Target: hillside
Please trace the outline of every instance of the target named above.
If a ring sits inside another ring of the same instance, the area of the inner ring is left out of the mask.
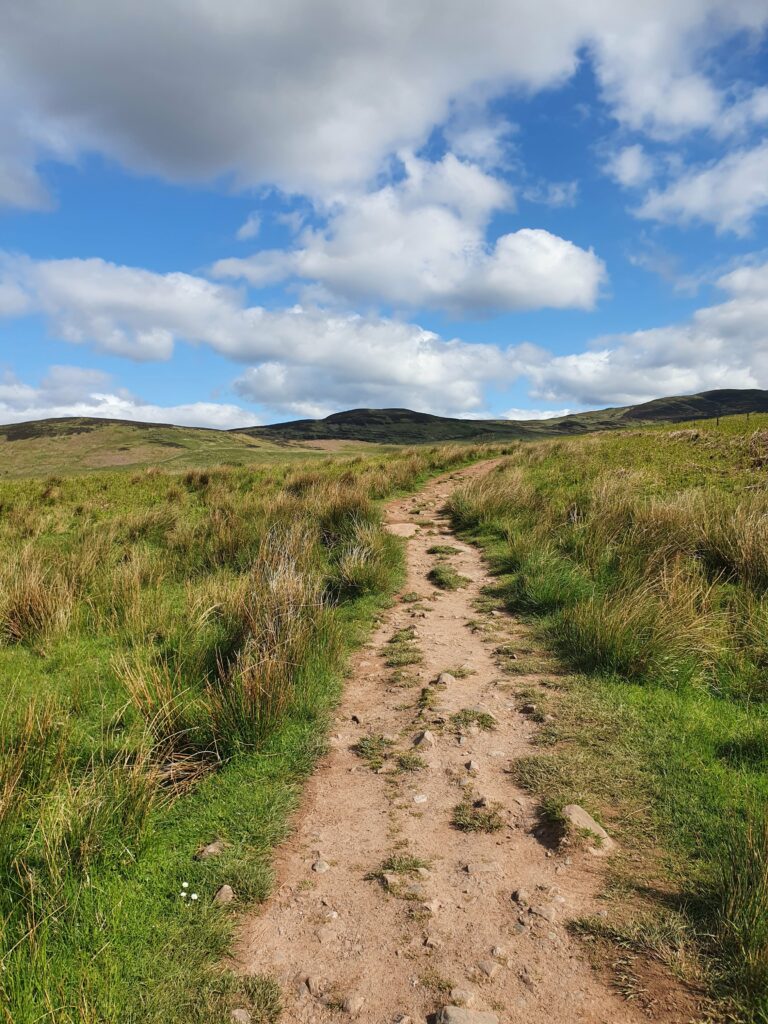
[[[320,420],[306,419],[227,431],[110,419],[62,418],[0,426],[0,474],[7,476],[26,476],[160,465],[175,469],[226,464],[249,465],[287,458],[300,459],[315,457],[321,450],[367,450],[369,445],[394,445],[457,442],[490,442],[545,439],[647,424],[685,421],[768,411],[768,391],[725,389],[687,396],[668,397],[633,406],[590,411],[548,420],[463,419],[438,416],[406,409],[358,409],[337,413]]]
[[[546,438],[564,435],[570,436],[598,430],[615,429],[639,422],[675,422],[753,412],[768,411],[768,391],[755,389],[745,390],[730,389],[705,392],[695,395],[666,397],[638,405],[583,412],[553,419],[520,421],[485,419],[481,420],[444,417],[402,409],[358,409],[337,413],[320,420],[305,419],[243,429],[234,432],[254,437],[299,441],[343,439],[387,443],[430,443],[452,441],[485,441]]]
[[[244,465],[287,457],[302,458],[312,454],[309,450],[286,452],[285,444],[247,435],[218,430],[92,418],[68,418],[28,422],[0,427],[0,473],[5,476],[18,477],[37,475],[78,473],[107,469],[131,469],[154,465],[177,469],[225,464]]]

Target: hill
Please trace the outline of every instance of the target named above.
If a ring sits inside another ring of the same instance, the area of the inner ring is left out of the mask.
[[[0,475],[25,476],[162,465],[177,469],[225,464],[246,465],[279,460],[311,458],[323,450],[359,451],[371,445],[392,445],[531,440],[570,436],[647,424],[670,423],[768,411],[768,391],[724,389],[686,396],[671,396],[632,406],[584,412],[547,420],[460,419],[403,409],[356,409],[333,414],[321,420],[305,419],[227,431],[110,419],[60,418],[0,426]]]
[[[103,469],[133,469],[157,464],[178,469],[226,464],[245,465],[289,457],[300,458],[310,456],[312,451],[305,449],[287,453],[285,443],[221,430],[173,426],[162,424],[91,418],[64,418],[28,422],[0,427],[0,474],[7,477],[37,476],[88,472]]]
[[[317,420],[305,419],[243,429],[233,432],[255,437],[296,441],[342,439],[394,444],[530,439],[580,434],[597,430],[616,429],[640,422],[677,422],[752,412],[768,411],[768,391],[754,389],[748,390],[724,389],[692,395],[662,398],[638,405],[578,413],[552,419],[523,421],[487,419],[479,420],[444,417],[402,409],[357,409],[339,413]]]

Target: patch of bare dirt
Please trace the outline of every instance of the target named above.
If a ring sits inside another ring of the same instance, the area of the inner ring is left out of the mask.
[[[277,865],[279,886],[270,901],[240,924],[235,956],[240,971],[275,975],[283,988],[286,1021],[317,1024],[353,1018],[365,1024],[422,1023],[444,1005],[461,1004],[496,1014],[500,1024],[607,1024],[689,1020],[689,1005],[670,994],[674,986],[665,978],[663,999],[626,1000],[589,961],[586,949],[565,927],[570,919],[601,911],[597,898],[606,862],[584,850],[557,852],[537,840],[537,817],[530,797],[515,787],[506,771],[514,758],[532,753],[533,723],[516,709],[509,683],[491,653],[501,643],[525,643],[521,626],[510,616],[478,611],[475,602],[489,578],[478,551],[453,536],[439,508],[459,479],[489,470],[486,463],[432,482],[420,495],[394,502],[388,510],[393,532],[409,537],[407,597],[387,613],[368,646],[357,655],[331,740],[332,748],[308,786],[293,838],[280,850]],[[437,591],[426,578],[440,556],[427,552],[434,544],[449,544],[459,550],[447,557],[469,584],[454,592]],[[410,627],[423,660],[417,665],[390,668],[392,634]],[[496,831],[462,831],[453,822],[457,805],[495,819]],[[363,751],[379,750],[381,763],[354,752],[363,740]],[[490,728],[481,728],[466,711],[479,713]],[[415,859],[391,862],[384,878],[381,866],[391,857]],[[414,866],[410,873],[397,873],[397,864]],[[537,678],[515,676],[515,687]],[[443,685],[436,682],[445,671],[453,675]]]

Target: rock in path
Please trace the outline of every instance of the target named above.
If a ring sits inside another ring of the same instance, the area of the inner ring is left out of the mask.
[[[437,1019],[438,1024],[499,1024],[499,1019],[497,1015],[490,1012],[474,1010],[462,1007],[452,1006],[446,1006],[440,1012]]]
[[[590,852],[597,854],[606,854],[615,848],[616,844],[601,825],[599,825],[591,815],[579,805],[569,804],[564,807],[562,812],[563,816],[574,828],[589,832],[601,841],[599,847],[590,848]]]

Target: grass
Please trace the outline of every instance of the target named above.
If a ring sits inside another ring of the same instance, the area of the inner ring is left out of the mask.
[[[447,556],[458,554],[459,550],[455,546],[442,544],[431,545],[427,550],[428,554]]]
[[[495,729],[497,724],[495,718],[490,713],[481,711],[476,709],[463,709],[451,716],[450,722],[453,728],[458,731],[466,729],[472,726],[476,726],[482,730],[487,731]]]
[[[408,854],[399,853],[389,856],[371,877],[382,878],[387,874],[415,875],[422,869],[429,869],[431,866],[429,862],[417,857]]]
[[[395,755],[395,761],[398,773],[412,773],[424,770],[427,766],[426,761],[418,754],[414,752],[401,752]]]
[[[461,831],[471,833],[477,832],[492,833],[500,830],[504,823],[501,813],[501,805],[493,803],[487,804],[484,800],[474,797],[472,793],[466,792],[460,803],[455,806],[452,815],[452,825]]]
[[[448,591],[454,591],[462,588],[468,585],[469,579],[463,576],[452,566],[448,564],[442,563],[433,567],[426,576],[430,582],[437,588]]]
[[[618,859],[614,870],[633,899],[626,901],[638,914],[664,916],[672,899],[683,920],[692,958],[701,962],[711,991],[735,1020],[768,1022],[768,844],[764,825],[768,805],[768,647],[765,640],[768,617],[768,499],[763,476],[768,416],[754,415],[681,426],[677,431],[662,427],[526,446],[489,476],[458,489],[448,503],[455,524],[485,547],[497,577],[494,590],[509,610],[527,617],[542,648],[557,659],[552,664],[556,697],[543,708],[556,714],[541,736],[547,751],[517,763],[517,779],[540,797],[545,813],[554,820],[565,803],[580,803],[602,820],[623,846],[636,852],[634,864]],[[653,897],[659,872],[666,876],[666,896]],[[535,697],[546,705],[546,690]]]
[[[277,1012],[272,985],[222,974],[232,925],[232,910],[213,905],[213,895],[224,881],[234,888],[239,909],[264,899],[271,889],[271,851],[285,837],[301,786],[320,752],[350,650],[364,639],[375,616],[401,585],[401,548],[381,527],[380,499],[414,489],[431,474],[480,456],[484,450],[455,448],[296,463],[289,458],[265,467],[190,468],[177,474],[158,469],[2,481],[0,485],[0,668],[4,682],[0,719],[0,1006],[13,1024],[140,1024],[225,1021],[235,1006],[248,1007],[256,1020],[272,1020]],[[227,843],[220,856],[197,862],[194,852],[218,837]],[[182,890],[199,894],[198,901],[180,898]]]
[[[369,734],[357,742],[352,749],[358,756],[366,762],[372,771],[376,771],[383,767],[384,761],[389,758],[393,743],[380,734]]]
[[[388,667],[398,669],[421,663],[423,656],[416,642],[416,628],[412,626],[397,630],[387,642],[385,653],[385,663]]]

